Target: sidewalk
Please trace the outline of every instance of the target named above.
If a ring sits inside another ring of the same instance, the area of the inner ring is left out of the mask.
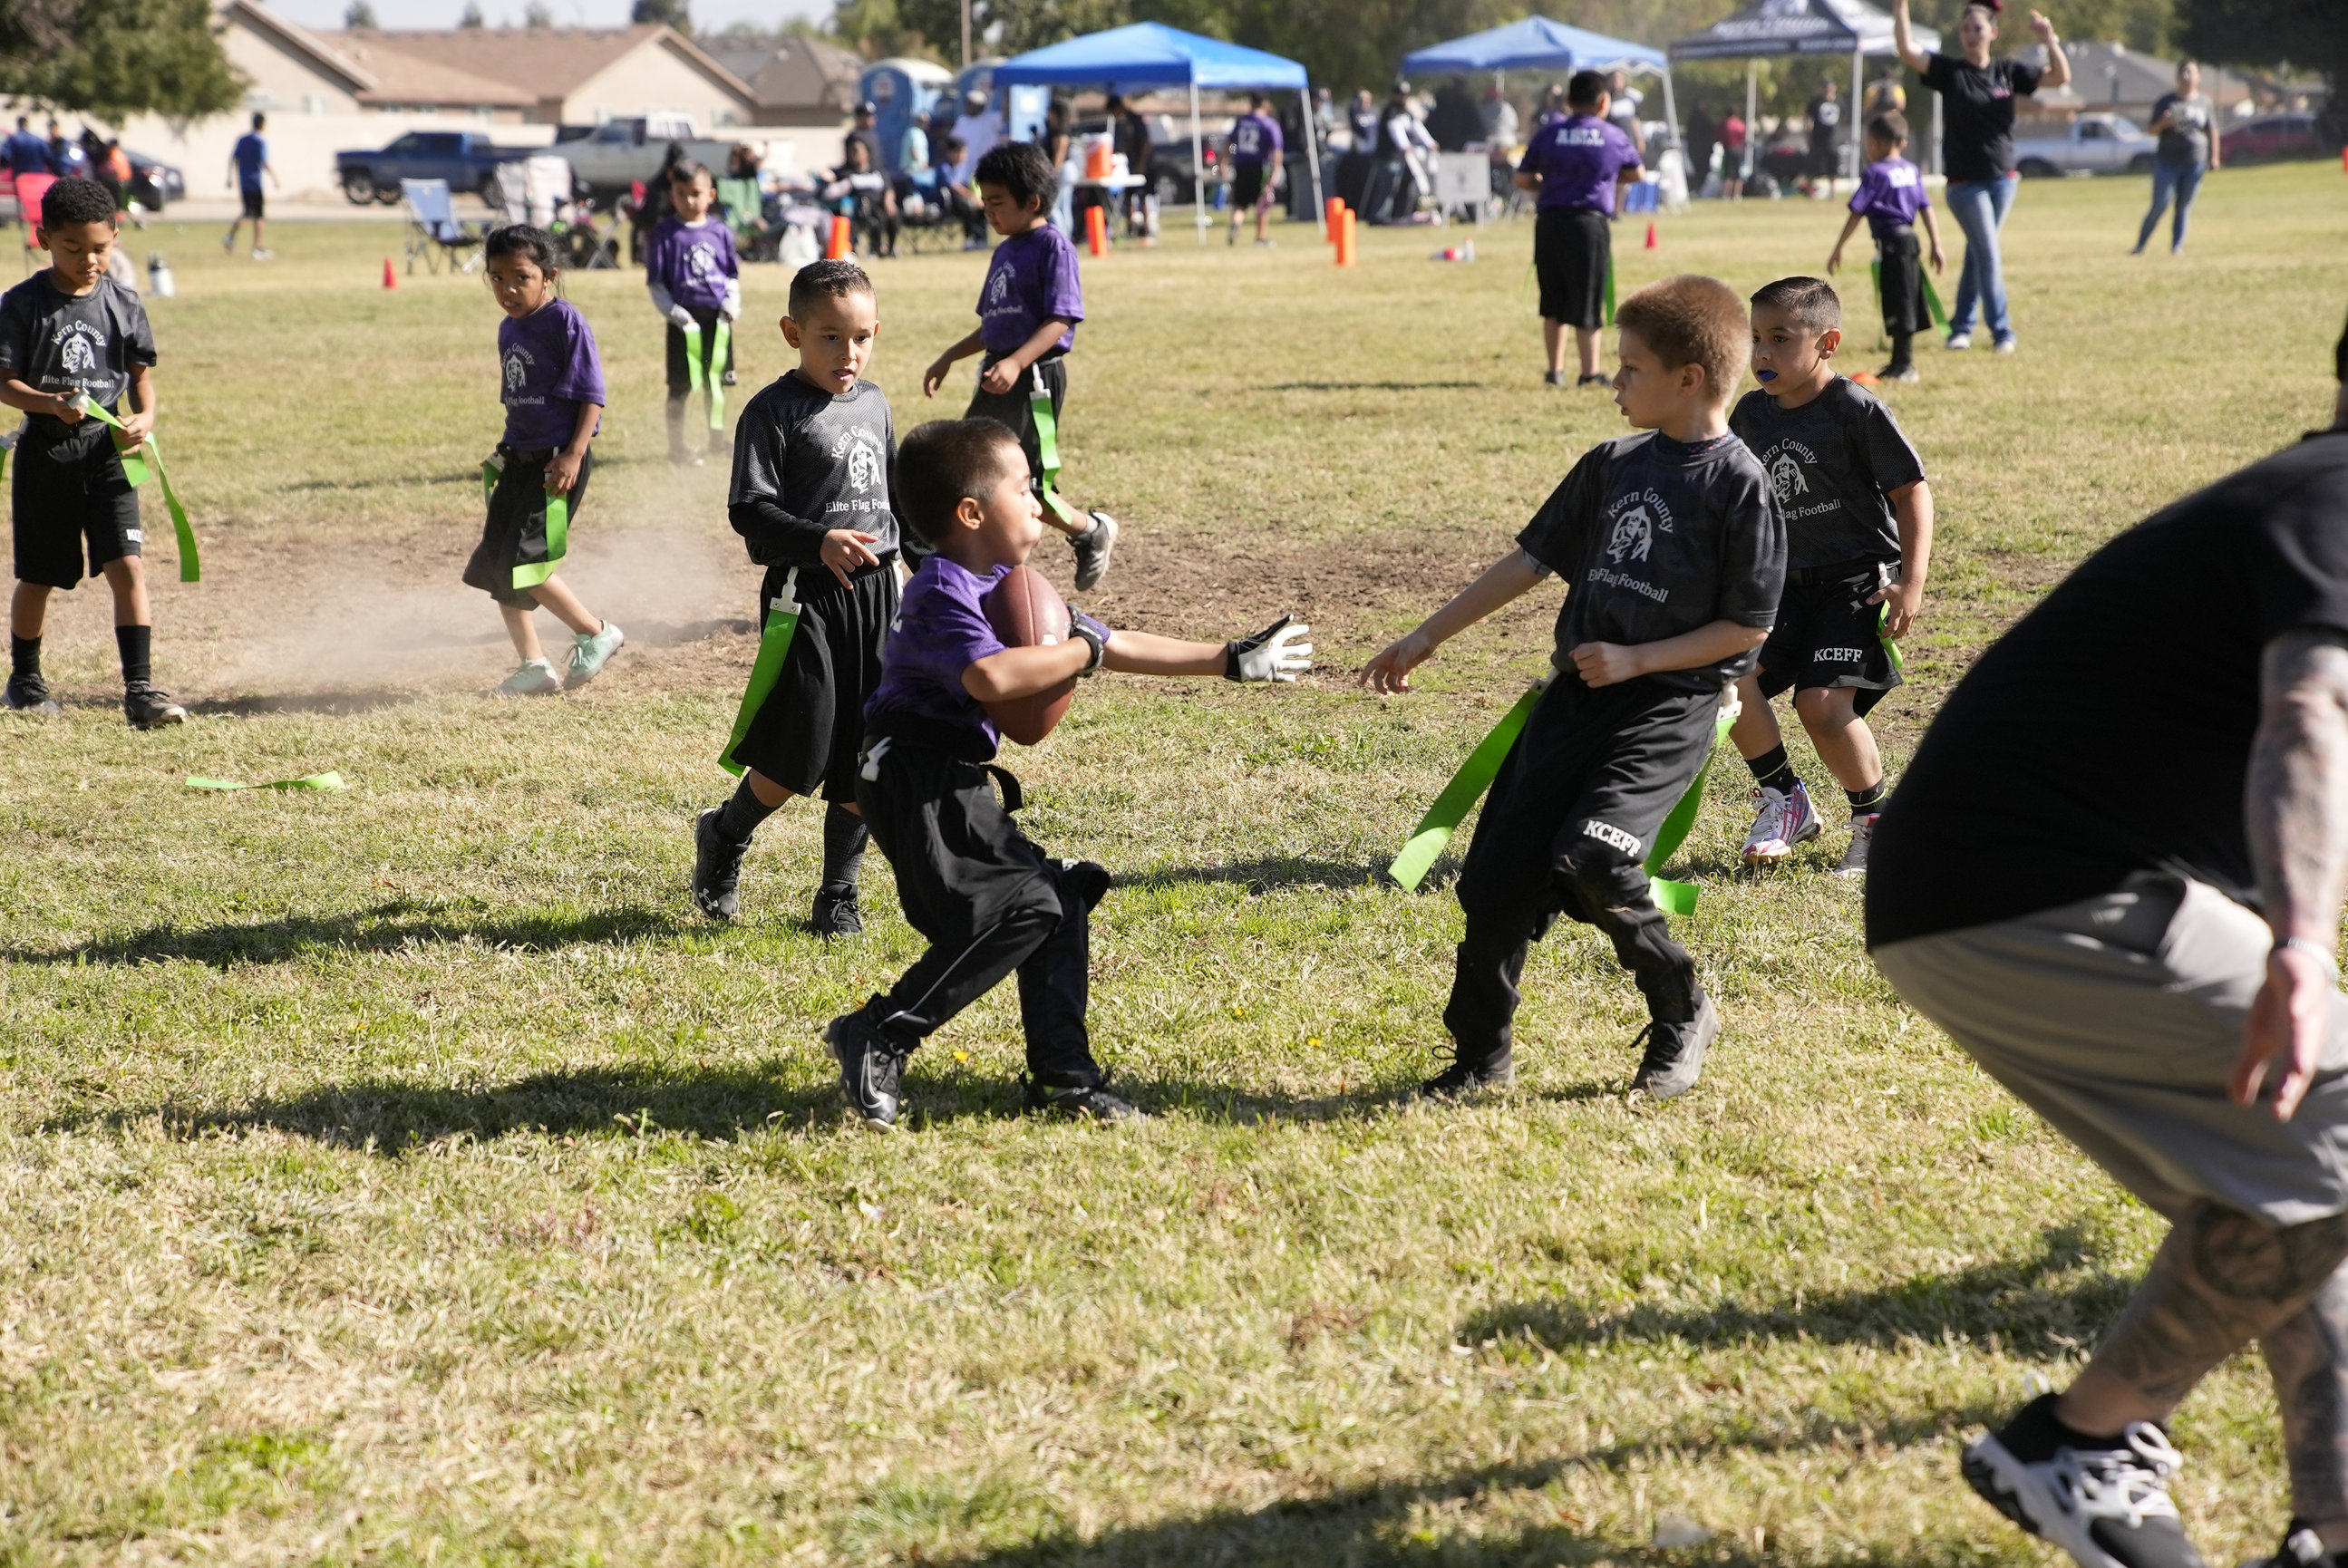
[[[406,213],[399,203],[356,205],[338,196],[310,200],[282,198],[273,191],[265,200],[268,221],[404,221]],[[231,193],[193,195],[170,204],[160,219],[167,221],[217,222],[224,225],[242,215],[241,200]],[[460,219],[478,220],[492,214],[476,195],[467,194],[455,197],[454,210]]]

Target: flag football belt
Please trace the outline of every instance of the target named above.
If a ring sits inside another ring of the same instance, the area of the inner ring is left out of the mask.
[[[185,787],[211,791],[238,791],[254,789],[290,791],[343,791],[347,787],[337,771],[302,777],[252,784],[191,776],[185,780]]]
[[[1074,525],[1077,519],[1058,494],[1057,481],[1061,467],[1053,401],[1038,370],[1029,368],[1031,413],[1037,433],[1042,480],[1042,501],[1061,522]]]
[[[139,446],[118,453],[126,478],[134,488],[142,487],[148,476],[149,458],[163,490],[168,512],[172,521],[180,557],[180,580],[185,583],[201,582],[201,567],[196,538],[163,465],[154,436],[150,433]],[[126,427],[118,418],[82,394],[74,402],[83,414],[119,432]],[[5,474],[5,453],[0,453],[0,474]]]
[[[1947,315],[1928,272],[1920,260],[1918,275],[1930,319],[1936,328],[1945,332],[1950,324]],[[1879,256],[1869,264],[1879,317],[1882,310],[1881,261]]]
[[[1436,800],[1390,867],[1389,875],[1406,890],[1416,890],[1467,814],[1490,785],[1549,683],[1546,678],[1532,686],[1476,748]],[[1661,878],[1654,874],[1684,842],[1698,812],[1711,759],[1740,712],[1732,700],[1716,719],[1714,743],[1701,768],[1664,821],[1644,862],[1654,903],[1666,913],[1684,917],[1692,914],[1698,899],[1695,886]]]
[[[512,568],[511,587],[518,591],[540,586],[551,577],[567,553],[568,497],[547,492],[545,498],[546,559],[537,563],[518,563]],[[485,507],[491,502],[509,453],[526,461],[541,461],[530,450],[500,448],[481,467]],[[546,460],[550,460],[557,449],[549,448]]]
[[[702,352],[703,335],[698,323],[679,328],[684,337],[687,364],[688,390],[692,391],[706,390],[708,401],[708,424],[712,432],[723,430],[726,402],[722,381],[723,366],[730,346],[730,323],[721,315],[715,324],[709,343],[705,369]]]
[[[720,765],[737,777],[746,771],[745,764],[734,761],[734,753],[778,680],[801,616],[795,590],[798,568],[793,567],[788,574],[780,590],[770,604],[750,677],[728,739],[720,754]]]

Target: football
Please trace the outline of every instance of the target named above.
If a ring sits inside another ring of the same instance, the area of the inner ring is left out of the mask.
[[[1023,564],[1013,569],[982,600],[982,607],[994,631],[1006,647],[1052,646],[1065,641],[1070,632],[1070,614],[1062,598],[1041,573]],[[986,703],[986,711],[1006,738],[1025,746],[1038,745],[1058,723],[1074,698],[1074,678],[1031,696]]]

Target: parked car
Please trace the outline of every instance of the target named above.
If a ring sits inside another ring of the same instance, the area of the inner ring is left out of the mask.
[[[2221,159],[2228,163],[2271,159],[2312,158],[2324,155],[2316,116],[2303,111],[2258,116],[2220,131]]]
[[[345,151],[336,153],[337,176],[347,200],[355,204],[398,202],[401,179],[443,179],[453,192],[488,193],[494,187],[497,165],[528,158],[536,149],[501,147],[478,132],[411,131],[377,151]]]
[[[2150,172],[2158,143],[2123,116],[2100,111],[2079,114],[2068,126],[2051,127],[2040,134],[2014,138],[2016,169],[2022,176],[2034,178],[2079,173]]]
[[[697,138],[690,122],[670,117],[617,118],[595,127],[560,127],[555,143],[547,150],[572,164],[574,188],[593,201],[606,202],[630,193],[636,183],[651,180],[660,171],[671,142],[682,142],[688,158],[703,163],[721,176],[727,164],[735,141]]]
[[[132,177],[126,188],[126,195],[148,211],[161,213],[168,202],[184,200],[186,184],[180,169],[126,148],[124,151],[131,166]]]

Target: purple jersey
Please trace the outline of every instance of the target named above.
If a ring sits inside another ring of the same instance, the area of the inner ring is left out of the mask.
[[[647,279],[663,287],[675,302],[695,310],[714,311],[726,304],[727,280],[738,277],[738,262],[731,231],[713,217],[690,227],[672,213],[657,225],[644,252]]]
[[[1931,205],[1918,166],[1896,156],[1868,165],[1849,210],[1867,217],[1872,235],[1879,240],[1889,237],[1894,231],[1912,225],[1919,212]]]
[[[986,619],[980,600],[1009,573],[1004,566],[982,578],[940,555],[927,558],[908,582],[884,651],[880,680],[865,704],[866,729],[872,735],[899,735],[939,746],[974,762],[994,757],[1001,741],[997,726],[963,684],[963,673],[973,663],[1005,649]]]
[[[502,399],[507,410],[504,443],[524,450],[566,446],[575,432],[581,404],[606,405],[605,388],[594,335],[580,312],[570,301],[557,297],[528,316],[506,319],[499,328],[499,344],[502,371]]]
[[[1229,138],[1233,163],[1255,166],[1279,161],[1283,149],[1282,134],[1276,121],[1266,114],[1251,111],[1235,119]]]
[[[1083,300],[1076,250],[1067,236],[1047,223],[1005,239],[994,250],[979,305],[982,341],[988,354],[998,357],[1016,351],[1048,321],[1056,318],[1072,323],[1056,344],[1062,353],[1074,347],[1074,323],[1083,319]]]
[[[1628,136],[1606,119],[1578,112],[1535,132],[1518,169],[1541,177],[1537,210],[1584,210],[1613,213],[1618,175],[1623,169],[1637,170],[1642,167],[1640,156]]]

